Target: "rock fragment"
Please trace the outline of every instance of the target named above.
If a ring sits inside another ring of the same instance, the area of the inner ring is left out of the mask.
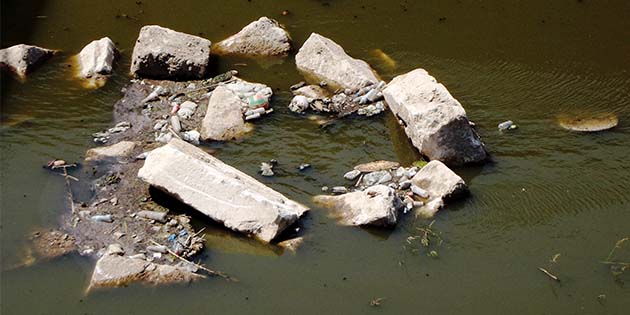
[[[91,161],[113,159],[127,158],[132,154],[136,146],[136,142],[126,141],[122,141],[113,145],[89,149],[86,154],[86,161]]]
[[[373,69],[364,61],[350,57],[346,53],[343,48],[331,40],[313,32],[296,55],[296,62],[297,68],[307,76],[315,80],[324,80],[330,85],[332,89],[341,88],[359,89],[370,84],[377,84],[379,80]]]
[[[155,285],[178,283],[186,283],[205,278],[203,275],[196,274],[183,268],[172,266],[158,264],[139,259],[122,256],[119,250],[106,254],[98,260],[93,272],[88,290],[100,287],[113,287],[124,286],[134,282],[142,282]]]
[[[286,56],[291,49],[291,39],[287,31],[275,20],[265,17],[259,19],[249,24],[236,34],[216,44],[215,49],[217,53],[250,56]]]
[[[110,38],[106,37],[93,41],[84,47],[78,55],[77,58],[79,69],[79,77],[86,80],[86,86],[94,88],[102,87],[113,70],[113,65],[118,53],[113,42]]]
[[[245,123],[242,112],[243,103],[239,97],[229,89],[223,86],[219,86],[213,92],[210,98],[205,116],[202,123],[200,132],[201,138],[206,141],[210,140],[221,141],[231,140],[239,137],[248,132],[249,130]]]
[[[357,191],[337,196],[316,196],[315,201],[332,209],[335,216],[339,219],[341,224],[357,226],[363,225],[382,226],[394,226],[397,222],[399,209],[403,206],[400,199],[396,194],[395,190],[384,185],[377,185],[368,188],[363,191]]]
[[[175,31],[170,29],[155,25],[147,25],[141,29],[132,54],[131,73],[137,76],[160,79],[196,79],[201,78],[206,75],[208,66],[210,61],[211,43],[209,40],[199,37]]]
[[[395,77],[383,91],[386,100],[393,113],[404,122],[404,130],[416,148],[431,160],[439,160],[450,165],[459,165],[484,161],[487,156],[485,148],[479,137],[470,126],[465,110],[461,105],[448,91],[445,87],[423,69],[416,69],[406,74]]]
[[[463,197],[469,192],[463,179],[456,174],[440,161],[435,160],[430,162],[417,173],[412,180],[412,186],[422,189],[413,192],[417,194],[423,194],[422,198],[428,198],[424,205],[417,209],[417,214],[422,216],[429,217],[433,216],[438,210],[444,206],[446,202]]]
[[[39,65],[51,57],[55,52],[55,51],[31,45],[19,44],[0,50],[0,67],[5,68],[13,72],[21,79],[25,79],[27,74],[31,72]]]
[[[373,172],[384,170],[388,170],[396,168],[397,168],[401,165],[397,162],[388,161],[382,160],[378,160],[380,161],[375,161],[357,165],[354,168],[354,169],[364,173]]]

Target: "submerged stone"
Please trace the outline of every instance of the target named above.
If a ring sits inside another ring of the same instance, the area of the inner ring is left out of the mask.
[[[377,161],[361,164],[355,166],[354,169],[364,173],[373,172],[384,170],[388,170],[396,168],[397,168],[401,165],[397,162],[381,160],[380,160],[378,161]]]
[[[19,44],[0,50],[0,67],[5,68],[13,72],[21,79],[25,79],[27,74],[33,71],[35,68],[53,55],[55,51],[31,45]]]
[[[575,116],[563,115],[558,118],[559,125],[563,128],[571,131],[582,132],[596,132],[608,130],[616,127],[619,122],[618,118],[615,114],[609,113],[602,113],[604,114],[585,115]]]
[[[125,158],[131,156],[136,146],[136,142],[126,141],[122,141],[113,145],[89,149],[86,154],[86,161],[91,161],[111,159]]]
[[[122,256],[122,252],[117,251],[109,251],[102,257],[97,262],[92,275],[88,291],[93,288],[104,287],[115,287],[124,286],[134,282],[142,282],[155,285],[178,283],[186,283],[205,278],[205,276],[191,272],[184,268],[173,266],[157,264],[141,259],[133,258]]]

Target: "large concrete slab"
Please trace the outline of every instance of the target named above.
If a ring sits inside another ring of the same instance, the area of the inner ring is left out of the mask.
[[[254,236],[262,241],[269,242],[279,235],[285,228],[298,220],[309,208],[287,198],[278,192],[268,187],[246,174],[226,164],[196,147],[178,139],[173,139],[166,145],[154,150],[147,156],[144,166],[139,170],[138,177],[152,185],[170,194],[230,229]]]

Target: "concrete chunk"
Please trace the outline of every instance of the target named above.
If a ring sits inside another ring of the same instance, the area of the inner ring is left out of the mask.
[[[402,205],[401,199],[397,196],[395,190],[384,185],[378,185],[367,188],[366,190],[353,192],[337,196],[330,196],[324,195],[315,197],[314,201],[330,208],[334,211],[334,215],[338,218],[341,224],[356,226],[366,225],[379,226],[394,226],[397,222],[398,212]]]
[[[196,147],[178,139],[173,139],[168,144],[150,152],[137,176],[152,185],[170,194],[214,220],[223,224],[228,228],[240,232],[253,235],[262,241],[269,242],[281,233],[285,228],[298,220],[309,209],[304,206],[291,200],[247,175],[215,158]]]
[[[387,86],[383,92],[386,100],[393,113],[403,121],[405,132],[417,149],[431,160],[439,160],[449,165],[459,165],[484,161],[487,155],[483,143],[470,125],[465,110],[461,105],[449,92],[445,87],[423,69],[416,69],[406,74],[395,77]]]
[[[132,56],[131,73],[137,76],[159,79],[195,79],[202,78],[206,73],[210,60],[211,42],[203,38],[179,32],[166,28],[155,25],[143,26],[135,45]]]
[[[450,200],[458,199],[464,196],[469,192],[463,179],[456,174],[441,162],[436,160],[430,162],[426,165],[413,177],[412,184],[427,192],[429,194],[422,197],[429,197],[423,206],[417,209],[417,214],[421,216],[431,217]]]
[[[201,137],[204,141],[212,140],[219,141],[225,141],[237,138],[250,131],[243,118],[242,108],[245,104],[234,92],[224,86],[219,86],[213,92],[208,102],[206,114],[202,122],[200,133]]]
[[[108,75],[112,74],[114,61],[117,55],[117,51],[114,44],[110,38],[106,37],[93,41],[84,47],[78,55],[77,58],[79,69],[79,77],[87,80],[86,86],[91,87],[100,87],[104,85]]]
[[[296,55],[296,65],[299,70],[312,79],[326,81],[333,89],[340,88],[347,88],[355,90],[371,84],[377,84],[379,80],[373,69],[363,60],[355,59],[346,54],[343,48],[331,40],[313,32]]]
[[[25,79],[26,75],[31,72],[40,64],[51,57],[55,52],[55,51],[31,45],[19,44],[0,50],[0,67],[6,68],[16,74],[21,79]]]
[[[133,152],[136,146],[136,143],[129,141],[122,141],[113,145],[89,149],[86,154],[86,161],[92,161],[99,160],[112,159],[125,158],[130,156]]]
[[[266,17],[262,17],[244,27],[241,31],[218,43],[215,47],[217,52],[221,54],[229,54],[251,56],[286,56],[291,49],[291,38],[285,29],[275,20]]]
[[[140,259],[136,259],[118,255],[121,253],[108,253],[101,257],[97,262],[90,281],[88,291],[93,288],[104,287],[113,287],[124,286],[134,282],[142,282],[155,285],[177,283],[185,283],[205,278],[203,275],[196,274],[182,268],[173,266],[157,264]]]

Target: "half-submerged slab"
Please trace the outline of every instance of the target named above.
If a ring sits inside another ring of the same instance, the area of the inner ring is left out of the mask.
[[[417,215],[425,217],[431,217],[444,206],[446,202],[464,197],[468,194],[468,189],[463,179],[456,174],[441,162],[436,160],[430,162],[421,169],[412,179],[412,184],[428,192],[428,197],[424,205],[416,210]]]
[[[233,230],[252,235],[265,242],[269,242],[279,235],[285,228],[298,220],[309,209],[304,206],[289,199],[244,173],[224,163],[196,147],[178,139],[173,139],[166,145],[150,152],[146,158],[144,166],[139,170],[138,177],[150,184],[170,194],[216,221]]]
[[[141,29],[133,51],[131,69],[131,73],[137,76],[158,79],[195,79],[202,78],[206,73],[210,61],[211,43],[209,40],[199,37],[179,32],[166,28],[155,25],[145,26]]]
[[[358,226],[366,225],[388,227],[397,224],[398,212],[402,206],[402,202],[396,193],[394,189],[384,185],[377,185],[368,188],[363,191],[357,191],[337,196],[333,196],[321,195],[314,198],[315,202],[332,209],[334,216],[338,218],[341,224],[345,225]]]
[[[35,67],[36,67],[52,56],[55,52],[55,51],[31,45],[19,44],[0,50],[0,66],[9,70],[16,74],[21,79],[25,79],[27,74],[33,71]]]
[[[85,86],[89,88],[96,88],[101,87],[105,84],[108,77],[113,72],[113,65],[118,53],[114,44],[110,38],[105,37],[98,40],[93,41],[84,47],[78,55],[77,60],[79,68],[78,76],[85,81]]]
[[[86,153],[86,161],[92,161],[113,160],[122,159],[130,156],[132,152],[133,152],[137,145],[135,142],[127,141],[121,141],[117,143],[109,146],[100,147],[89,149]]]
[[[291,38],[285,29],[276,21],[266,17],[261,18],[247,25],[241,31],[218,43],[215,47],[215,52],[221,54],[228,54],[248,56],[258,56],[262,57],[269,56],[286,56],[291,49]]]
[[[134,282],[141,282],[149,284],[158,285],[181,283],[186,283],[205,278],[205,276],[194,273],[184,268],[180,267],[153,263],[139,258],[132,258],[120,255],[123,253],[110,253],[108,252],[97,261],[90,282],[87,292],[94,288],[105,287],[114,287],[125,286]]]
[[[343,48],[331,40],[313,32],[296,55],[296,65],[299,70],[312,79],[323,80],[334,88],[347,88],[352,90],[356,90],[369,85],[376,84],[380,81],[372,68],[365,61],[353,58],[346,54]]]
[[[479,137],[471,127],[465,111],[461,105],[449,92],[444,85],[438,83],[436,79],[423,69],[416,69],[406,74],[395,77],[387,86],[383,92],[386,101],[394,114],[402,120],[405,132],[417,149],[431,160],[439,160],[449,165],[460,165],[485,161],[487,154],[485,148]]]

